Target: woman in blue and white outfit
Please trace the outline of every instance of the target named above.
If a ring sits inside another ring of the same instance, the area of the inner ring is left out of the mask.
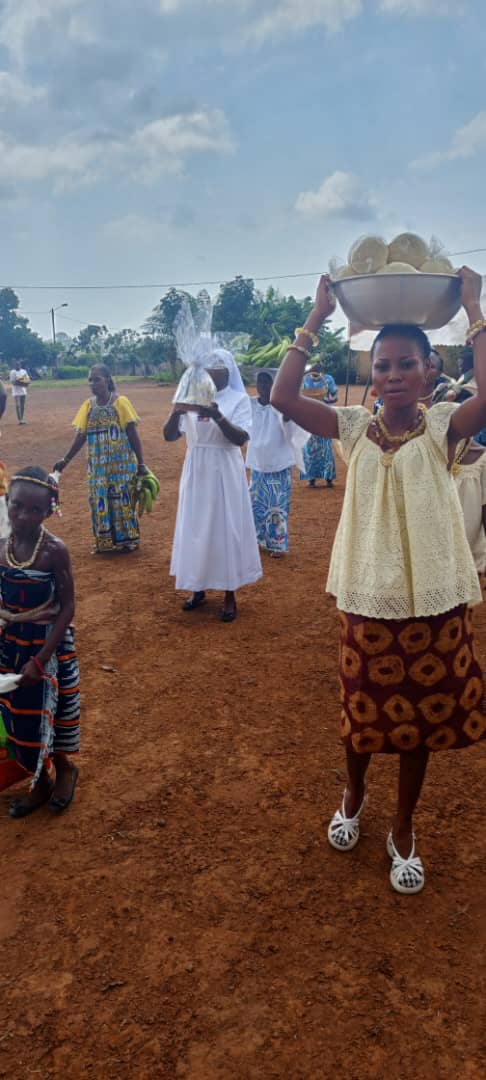
[[[300,472],[300,479],[307,480],[311,488],[315,488],[317,479],[324,479],[328,487],[332,487],[336,476],[336,467],[332,443],[332,439],[311,435],[305,447],[303,456],[305,469]],[[304,395],[315,397],[329,405],[336,404],[338,399],[338,389],[333,377],[328,374],[324,374],[317,363],[304,375],[303,386]]]
[[[270,394],[274,379],[269,371],[260,371],[257,377],[257,396],[251,398],[252,428],[245,465],[251,470],[250,481],[250,493],[258,543],[274,558],[278,558],[288,551],[288,527],[293,467],[296,463],[296,453],[292,440],[295,435],[296,425],[281,415],[270,403]]]

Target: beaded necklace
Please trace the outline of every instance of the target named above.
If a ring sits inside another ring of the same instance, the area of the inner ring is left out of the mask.
[[[465,440],[463,445],[461,449],[457,452],[452,465],[451,471],[453,476],[457,476],[461,471],[461,464],[468,451],[470,448],[474,438],[470,438]]]
[[[419,420],[415,427],[406,431],[399,435],[393,435],[387,428],[383,418],[384,407],[381,405],[376,414],[374,420],[383,441],[389,444],[396,444],[396,449],[413,439],[422,435],[425,430],[427,409],[424,405],[419,403],[418,406]],[[387,449],[382,452],[381,464],[386,468],[391,467],[393,460],[395,449]]]
[[[6,560],[9,567],[17,569],[27,569],[32,567],[38,555],[45,537],[45,529],[41,525],[38,539],[31,555],[29,559],[23,562],[18,561],[15,557],[13,553],[12,537],[10,536],[7,542],[6,549]]]

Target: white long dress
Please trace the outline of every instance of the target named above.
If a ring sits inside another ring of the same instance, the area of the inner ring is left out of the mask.
[[[208,589],[235,590],[262,577],[262,571],[242,451],[227,440],[213,420],[199,419],[196,412],[188,412],[180,417],[180,431],[186,435],[187,450],[180,482],[178,506],[170,572],[174,576],[177,589],[195,591]],[[226,419],[250,434],[252,419],[250,400],[247,395],[227,387],[215,394],[215,401]]]

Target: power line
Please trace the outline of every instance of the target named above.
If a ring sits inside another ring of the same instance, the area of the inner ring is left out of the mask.
[[[16,285],[0,286],[0,288],[12,288],[21,290],[44,291],[50,290],[89,291],[127,290],[140,290],[149,289],[166,290],[170,288],[198,288],[206,286],[220,285],[227,278],[220,278],[213,280],[190,281],[180,282],[115,284],[83,285],[67,285],[63,284],[49,285]],[[253,281],[257,282],[300,279],[308,277],[317,277],[324,271],[320,270],[314,272],[279,274],[252,277]],[[464,255],[482,253],[486,252],[486,247],[449,253],[449,257],[455,257]]]

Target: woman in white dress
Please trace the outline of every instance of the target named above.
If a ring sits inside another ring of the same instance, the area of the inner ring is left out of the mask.
[[[192,591],[192,597],[183,603],[183,610],[191,611],[201,606],[206,600],[206,589],[224,590],[225,595],[221,616],[223,622],[233,622],[237,614],[235,590],[260,579],[262,571],[243,459],[241,449],[249,437],[252,420],[250,401],[233,357],[226,349],[214,349],[205,365],[217,388],[214,404],[194,411],[184,411],[184,405],[176,404],[164,428],[164,437],[170,443],[185,434],[187,450],[180,483],[178,507],[170,572],[175,578],[176,589]]]

